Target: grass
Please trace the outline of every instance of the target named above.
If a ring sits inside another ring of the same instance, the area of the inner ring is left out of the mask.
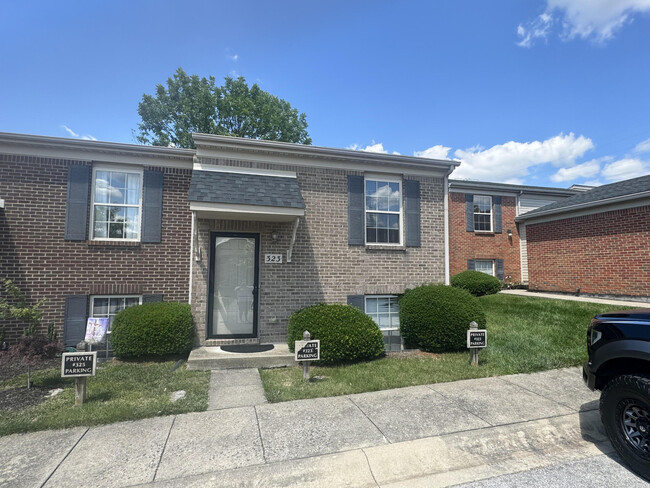
[[[579,365],[586,360],[586,329],[592,317],[596,314],[626,307],[498,294],[479,298],[486,313],[488,336],[488,348],[479,351],[479,367],[469,366],[469,352],[410,357],[388,357],[356,364],[311,368],[312,376],[322,378],[308,382],[302,381],[302,369],[298,367],[260,371],[267,399],[271,402],[359,393],[394,388],[483,377],[532,372]]]
[[[87,378],[87,398],[83,405],[74,406],[74,379],[61,379],[60,368],[44,370],[32,373],[32,380],[35,387],[64,388],[62,393],[38,405],[19,411],[2,412],[0,416],[0,435],[22,432],[104,424],[127,420],[205,410],[208,402],[209,372],[187,371],[184,365],[172,372],[173,362],[130,363],[113,361],[108,363],[99,363],[96,376]],[[26,386],[27,379],[25,374],[0,382],[0,390]],[[186,390],[186,397],[176,402],[170,402],[170,394],[178,390]]]

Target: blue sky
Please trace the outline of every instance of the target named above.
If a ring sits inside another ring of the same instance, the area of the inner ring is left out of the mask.
[[[306,115],[314,145],[462,160],[453,177],[523,184],[565,187],[575,184],[602,184],[650,173],[650,0],[563,0],[327,1],[228,2],[218,1],[24,1],[7,0],[0,5],[0,131],[134,143],[133,131],[140,120],[136,109],[143,94],[152,92],[181,66],[188,74],[214,75],[220,83],[225,75],[237,75],[288,101]]]

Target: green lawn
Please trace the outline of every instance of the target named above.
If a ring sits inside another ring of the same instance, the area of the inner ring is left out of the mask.
[[[497,294],[479,298],[487,315],[488,347],[479,352],[479,367],[469,366],[469,352],[435,355],[427,357],[389,357],[351,365],[323,367],[312,367],[312,376],[321,377],[308,383],[302,380],[302,369],[298,367],[260,371],[267,398],[271,403],[299,399],[341,395],[416,385],[518,373],[527,373],[582,364],[586,359],[586,329],[593,315],[625,307]]]
[[[36,387],[63,388],[63,392],[39,405],[16,412],[4,411],[0,417],[0,435],[40,430],[104,424],[120,421],[203,410],[207,408],[209,380],[209,372],[187,371],[184,365],[172,372],[173,362],[145,363],[113,362],[99,363],[96,376],[87,378],[87,400],[82,406],[74,406],[74,379],[61,379],[60,368],[44,370],[32,373],[32,381]],[[0,382],[0,390],[18,386],[27,386],[26,374]],[[170,394],[178,390],[186,390],[185,398],[174,402],[170,402]]]

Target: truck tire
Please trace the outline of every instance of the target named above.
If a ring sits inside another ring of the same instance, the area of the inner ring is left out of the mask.
[[[600,401],[600,410],[601,418],[610,441],[617,452],[630,468],[645,479],[650,481],[650,378],[642,376],[630,375],[623,375],[612,379],[603,390]]]

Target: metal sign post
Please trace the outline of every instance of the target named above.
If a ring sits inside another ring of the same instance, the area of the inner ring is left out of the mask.
[[[467,346],[470,350],[470,364],[474,366],[478,366],[478,349],[487,347],[487,331],[484,329],[478,329],[478,324],[473,321],[470,324],[470,328],[467,332]]]
[[[304,331],[303,336],[303,341],[295,341],[295,361],[302,361],[303,371],[303,381],[310,381],[310,361],[319,360],[320,358],[320,340],[310,340],[311,335],[308,331]]]
[[[92,352],[62,353],[61,377],[75,377],[75,405],[80,405],[84,403],[86,396],[86,378],[89,376],[95,376],[96,371],[97,351]],[[85,344],[80,342],[78,349],[85,349]]]

